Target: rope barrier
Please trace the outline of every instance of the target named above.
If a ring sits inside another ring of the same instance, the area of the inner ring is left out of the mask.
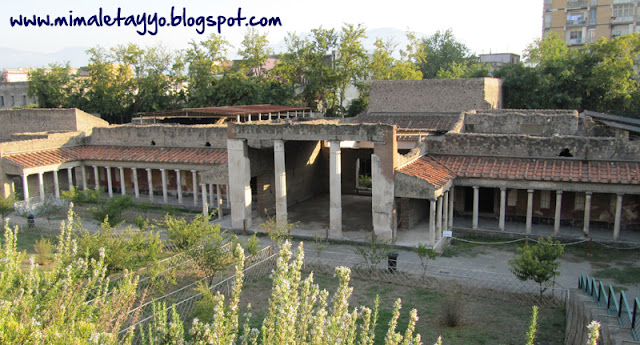
[[[527,240],[526,238],[517,239],[509,241],[493,242],[483,242],[467,240],[462,238],[455,237],[451,237],[454,239],[463,242],[474,244],[485,245],[508,244],[514,243]],[[554,245],[562,245],[566,246],[569,245],[574,245],[586,242],[588,242],[588,239],[584,239],[586,240],[582,240],[575,242],[567,243],[551,244]],[[533,242],[539,242],[538,240],[531,238],[527,239]]]

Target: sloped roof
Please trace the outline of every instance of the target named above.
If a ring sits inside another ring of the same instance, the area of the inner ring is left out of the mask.
[[[423,156],[397,170],[399,172],[409,176],[413,176],[426,181],[435,187],[439,188],[445,185],[456,177],[454,173],[435,159],[429,156]]]
[[[439,155],[433,155],[435,159],[444,166],[451,170],[455,175],[461,177],[484,178],[511,180],[549,181],[560,182],[576,182],[622,184],[640,184],[640,163],[636,162],[604,161],[588,161],[569,159],[544,159],[500,157],[459,156]]]
[[[201,148],[147,147],[107,146],[77,146],[79,147],[60,148],[7,155],[5,158],[16,164],[26,168],[57,164],[78,160],[119,161],[162,163],[201,164],[227,164],[227,154],[225,149]]]

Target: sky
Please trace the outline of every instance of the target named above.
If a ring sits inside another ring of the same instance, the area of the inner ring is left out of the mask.
[[[243,36],[248,28],[245,24],[250,17],[279,17],[283,25],[275,27],[255,27],[262,33],[267,33],[270,43],[279,51],[287,32],[306,33],[317,27],[340,29],[344,23],[361,24],[375,33],[397,31],[414,31],[420,36],[432,35],[438,30],[443,31],[450,28],[458,40],[464,43],[476,54],[509,52],[521,54],[524,48],[542,34],[542,0],[460,0],[456,1],[410,0],[378,1],[325,0],[319,1],[297,0],[214,0],[170,1],[164,0],[112,1],[68,0],[46,1],[23,0],[19,1],[3,1],[0,5],[0,51],[9,49],[19,51],[24,54],[53,54],[67,48],[79,48],[86,49],[97,45],[110,47],[131,42],[144,46],[154,45],[159,42],[170,49],[184,49],[192,39],[198,41],[217,31],[218,27],[205,27],[203,35],[196,32],[196,27],[158,27],[156,35],[136,33],[142,27],[33,27],[10,26],[10,17],[17,18],[22,14],[31,18],[35,15],[55,17],[82,16],[88,19],[102,8],[103,14],[115,16],[119,7],[123,15],[157,14],[169,18],[173,6],[175,13],[182,14],[183,7],[188,17],[212,16],[216,21],[219,16],[236,17],[239,7],[247,18],[241,26],[220,25],[221,34],[235,47],[230,50],[229,58],[235,57]],[[0,67],[23,67],[19,66],[8,66],[0,53]]]

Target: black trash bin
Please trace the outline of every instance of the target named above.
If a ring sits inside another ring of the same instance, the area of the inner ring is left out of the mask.
[[[35,217],[34,215],[30,213],[27,217],[28,228],[35,228]]]
[[[388,271],[391,273],[395,273],[397,265],[397,263],[398,253],[389,253],[388,258]]]

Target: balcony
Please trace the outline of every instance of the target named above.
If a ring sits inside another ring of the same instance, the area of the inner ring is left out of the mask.
[[[626,24],[633,23],[634,21],[634,16],[632,15],[630,16],[625,16],[611,17],[611,24]]]
[[[566,26],[582,26],[586,25],[586,19],[582,18],[578,19],[567,19],[566,24]]]
[[[571,0],[567,2],[567,9],[580,8],[587,8],[588,6],[588,1],[586,0]]]
[[[569,39],[567,42],[567,44],[571,46],[572,45],[582,45],[584,44],[584,40],[582,38],[579,38],[575,39]]]

